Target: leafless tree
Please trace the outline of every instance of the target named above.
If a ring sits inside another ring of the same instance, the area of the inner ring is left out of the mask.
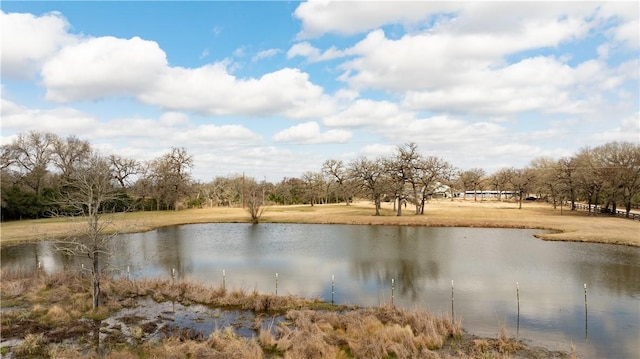
[[[113,154],[108,157],[111,170],[114,177],[122,188],[127,188],[130,184],[130,178],[140,173],[141,169],[139,162],[133,159],[123,157],[123,156]]]
[[[100,281],[103,269],[107,268],[106,263],[111,252],[111,240],[113,236],[106,233],[107,227],[111,226],[109,221],[102,221],[103,205],[114,198],[114,188],[113,177],[111,173],[108,160],[99,154],[93,154],[78,166],[77,170],[73,172],[67,177],[65,186],[67,190],[63,197],[64,204],[74,217],[81,218],[86,222],[84,229],[78,236],[60,242],[58,248],[68,254],[87,257],[91,263],[89,270],[91,281],[92,304],[94,309],[98,308],[100,304]]]
[[[348,174],[348,171],[344,164],[342,160],[329,159],[324,162],[322,170],[325,174],[333,179],[338,186],[340,194],[345,201],[347,206],[351,205],[350,204],[350,198],[352,194],[352,189],[353,185]]]
[[[151,183],[156,201],[158,211],[162,206],[167,209],[173,208],[177,209],[176,204],[181,197],[187,196],[191,179],[189,171],[193,166],[193,157],[187,153],[186,149],[182,148],[172,148],[170,152],[151,162],[147,180]]]
[[[601,146],[594,148],[594,156],[604,175],[606,175],[606,189],[609,194],[612,205],[614,214],[616,210],[616,202],[620,201],[624,205],[627,217],[629,216],[632,198],[640,193],[640,145],[627,142],[612,142]]]
[[[501,168],[489,177],[487,180],[491,185],[493,190],[495,190],[497,193],[498,200],[501,201],[503,192],[506,190],[510,181],[510,176],[512,172],[510,168]]]
[[[349,167],[350,176],[354,179],[355,183],[365,192],[374,203],[375,207],[375,215],[380,216],[380,210],[382,197],[389,186],[389,179],[384,165],[383,164],[383,159],[371,160],[362,157],[350,162]]]
[[[533,169],[528,168],[520,169],[514,169],[512,168],[508,170],[509,183],[514,191],[518,196],[519,210],[522,206],[523,197],[528,194],[529,191],[532,187],[535,181],[536,173]]]
[[[559,180],[560,170],[558,161],[548,157],[539,157],[531,160],[529,167],[536,172],[536,179],[534,185],[535,190],[548,201],[550,200],[555,210],[559,202],[560,195],[563,191],[563,187]]]
[[[302,176],[302,180],[304,184],[305,196],[312,207],[313,206],[321,201],[318,200],[322,197],[322,192],[324,181],[323,176],[321,172],[317,172],[307,171]]]
[[[265,205],[265,183],[258,183],[252,178],[246,180],[245,186],[246,186],[245,192],[246,196],[245,202],[246,204],[246,209],[249,214],[251,218],[251,222],[255,224],[259,223],[260,219],[262,216],[266,208]]]
[[[460,176],[460,180],[465,190],[465,191],[472,190],[474,191],[474,201],[477,201],[477,192],[482,189],[482,185],[485,179],[485,170],[478,168],[475,168],[462,172]]]
[[[572,211],[576,209],[577,193],[578,184],[577,175],[578,164],[576,159],[572,157],[565,157],[558,160],[558,179],[565,193],[562,193],[562,197],[564,198],[568,197],[571,203],[571,209]]]
[[[32,131],[25,134],[18,134],[15,140],[9,146],[8,153],[11,154],[12,163],[17,167],[17,171],[22,173],[21,180],[37,194],[39,195],[43,187],[45,178],[49,171],[49,166],[51,162],[53,147],[58,140],[58,138],[55,134],[36,131]]]
[[[74,136],[70,136],[66,139],[56,138],[52,145],[52,160],[54,164],[58,169],[63,179],[67,178],[78,169],[76,168],[91,155],[91,146],[89,142],[81,140]]]
[[[420,206],[420,214],[424,214],[424,208],[427,197],[433,190],[436,185],[442,182],[444,176],[449,170],[451,166],[448,162],[435,156],[428,156],[420,160],[418,164],[419,171],[418,172],[418,178],[422,187],[422,194]]]

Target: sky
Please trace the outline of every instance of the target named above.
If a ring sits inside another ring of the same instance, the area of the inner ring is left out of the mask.
[[[183,147],[194,157],[193,179],[207,183],[217,176],[242,174],[277,183],[285,177],[300,177],[306,171],[319,172],[325,159],[348,161],[361,157],[390,156],[398,145],[414,141],[423,155],[440,157],[461,169],[482,168],[489,174],[503,167],[521,168],[537,157],[559,158],[575,154],[579,149],[616,141],[640,142],[640,11],[638,2],[533,2],[319,1],[297,2],[275,1],[139,1],[89,1],[5,1],[0,2],[1,56],[1,144],[10,143],[18,133],[36,130],[85,139],[104,154],[117,154],[143,161],[154,159],[176,147]]]

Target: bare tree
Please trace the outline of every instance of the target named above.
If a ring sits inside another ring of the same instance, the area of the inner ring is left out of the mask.
[[[246,207],[245,207],[251,218],[251,222],[255,224],[259,223],[260,219],[262,216],[266,208],[265,205],[265,182],[259,183],[251,178],[247,179],[246,188],[246,200],[245,198]]]
[[[24,183],[32,189],[39,196],[43,187],[45,178],[48,172],[52,157],[53,145],[58,141],[58,137],[52,133],[45,133],[37,131],[32,131],[26,134],[19,134],[16,138],[10,145],[10,150],[12,163],[18,166],[18,171],[23,174],[21,178]]]
[[[112,154],[108,158],[113,175],[122,188],[127,188],[130,184],[130,178],[140,173],[141,169],[140,164],[136,160],[128,158],[118,155]]]
[[[350,175],[358,186],[365,192],[366,192],[375,205],[375,215],[380,216],[380,210],[382,197],[387,189],[389,188],[389,178],[387,175],[385,167],[382,163],[383,159],[374,160],[370,160],[363,157],[350,162],[349,167]]]
[[[610,195],[610,200],[613,205],[614,214],[616,210],[616,202],[619,201],[624,205],[627,217],[629,216],[632,198],[640,193],[640,145],[627,142],[611,142],[594,149],[594,156],[599,163],[599,167],[603,169],[607,182],[606,189]]]
[[[319,200],[322,196],[322,192],[324,180],[323,176],[321,172],[316,172],[308,171],[303,174],[302,179],[304,186],[305,197],[306,197],[311,206],[313,206],[317,203],[319,203]]]
[[[193,166],[193,157],[187,153],[186,149],[182,148],[172,148],[170,152],[151,162],[150,167],[149,179],[152,185],[157,203],[157,210],[162,206],[167,209],[177,209],[176,205],[180,197],[186,197],[191,178],[189,171]]]
[[[107,235],[106,230],[110,223],[102,220],[103,205],[114,198],[114,191],[113,178],[107,159],[97,154],[93,154],[80,164],[77,169],[69,175],[65,186],[67,190],[63,197],[65,207],[72,211],[71,215],[82,218],[87,222],[80,236],[63,241],[58,245],[59,249],[71,255],[86,256],[91,262],[90,272],[93,309],[97,309],[100,304],[100,278],[111,251],[110,247],[112,235]]]
[[[74,136],[70,136],[65,139],[56,138],[52,145],[52,160],[56,167],[58,168],[63,179],[67,178],[75,171],[82,161],[85,161],[91,154],[91,146],[89,142],[81,140]]]
[[[424,208],[427,197],[432,192],[434,188],[442,179],[444,174],[452,167],[449,163],[435,156],[427,156],[420,161],[418,165],[419,169],[418,178],[422,187],[421,191],[422,193],[420,206],[420,214],[424,214]]]
[[[352,184],[348,175],[348,171],[343,162],[344,161],[339,160],[329,159],[324,162],[322,170],[326,175],[334,179],[338,186],[340,193],[346,204],[348,207],[350,204],[351,190]]]
[[[460,181],[462,182],[465,192],[471,189],[474,191],[474,201],[477,201],[477,194],[478,190],[480,190],[485,179],[485,170],[478,168],[475,168],[462,172],[460,176]]]
[[[510,168],[501,168],[488,178],[488,180],[494,190],[497,192],[498,200],[501,201],[503,192],[505,191],[509,183],[512,172]]]
[[[530,168],[520,169],[513,169],[513,168],[508,171],[509,173],[509,182],[514,190],[518,195],[519,210],[522,208],[522,204],[523,198],[528,192],[533,185],[535,180],[535,176],[536,172]]]

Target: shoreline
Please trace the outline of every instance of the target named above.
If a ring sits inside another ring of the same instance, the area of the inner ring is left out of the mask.
[[[640,247],[640,222],[629,219],[592,214],[580,211],[561,211],[545,203],[524,203],[522,209],[517,209],[517,202],[490,200],[478,201],[458,199],[454,201],[446,200],[428,201],[423,215],[416,215],[412,206],[403,209],[402,217],[396,216],[391,203],[383,203],[380,216],[374,216],[374,207],[370,202],[362,201],[347,206],[343,203],[339,204],[268,206],[259,223],[341,224],[358,225],[395,225],[441,227],[467,227],[524,229],[545,230],[551,233],[536,234],[536,238],[544,240],[613,244]],[[213,207],[207,208],[170,211],[136,212],[108,214],[103,215],[103,221],[108,224],[107,233],[139,233],[169,226],[208,223],[250,223],[249,214],[242,208]],[[0,223],[0,247],[6,247],[23,243],[57,239],[81,235],[85,223],[82,218],[63,217]]]

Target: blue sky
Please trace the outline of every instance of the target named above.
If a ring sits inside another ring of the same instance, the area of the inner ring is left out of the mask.
[[[207,182],[214,177],[240,173],[271,181],[300,176],[306,171],[319,171],[325,159],[349,161],[360,156],[374,157],[391,154],[395,146],[411,141],[426,155],[437,155],[463,170],[478,166],[490,173],[504,166],[522,167],[539,156],[558,158],[571,155],[584,146],[595,146],[612,141],[640,142],[639,87],[639,6],[637,2],[370,2],[366,1],[254,2],[195,1],[191,2],[23,2],[2,1],[1,143],[8,143],[18,133],[36,129],[88,140],[104,153],[118,153],[141,160],[154,159],[174,147],[185,147],[195,158],[194,179]]]

